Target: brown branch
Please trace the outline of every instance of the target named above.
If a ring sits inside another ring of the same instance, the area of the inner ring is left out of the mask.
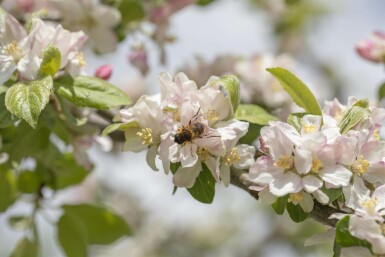
[[[329,206],[320,204],[315,200],[313,210],[309,214],[311,218],[321,223],[332,227],[336,227],[337,220],[333,219],[329,219],[330,215],[341,211]],[[246,191],[253,197],[258,200],[259,199],[258,192],[248,188],[254,184],[249,178],[248,173],[240,171],[234,170],[236,171],[232,171],[231,180],[231,184],[232,184]]]

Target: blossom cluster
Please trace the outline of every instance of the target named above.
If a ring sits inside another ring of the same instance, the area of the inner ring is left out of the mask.
[[[345,188],[351,184],[352,179],[361,180],[374,186],[385,182],[385,142],[380,140],[379,131],[381,124],[385,119],[385,110],[380,108],[369,108],[367,118],[363,119],[351,129],[345,133],[340,129],[344,117],[359,101],[350,98],[350,104],[346,106],[341,104],[337,100],[326,102],[322,117],[313,115],[304,115],[300,120],[298,127],[284,122],[270,122],[269,126],[262,128],[259,149],[263,154],[250,169],[250,176],[257,185],[253,189],[260,191],[261,201],[274,202],[279,197],[288,196],[288,201],[301,206],[304,211],[309,212],[313,209],[313,197],[319,202],[325,204],[329,203],[329,198],[325,192],[329,189]]]
[[[60,70],[75,77],[83,73],[86,63],[80,50],[88,38],[83,32],[73,32],[63,29],[61,25],[54,26],[44,22],[38,18],[32,18],[30,25],[27,31],[12,15],[6,13],[2,13],[2,18],[1,22],[4,29],[0,34],[0,83],[5,83],[17,70],[18,80],[32,81],[38,78],[44,52],[48,47],[53,46],[60,50],[61,58]]]
[[[385,62],[385,33],[381,31],[375,31],[369,38],[359,41],[356,46],[356,49],[359,55],[368,60],[376,63],[380,63]]]
[[[147,160],[152,169],[157,170],[155,160],[157,156],[161,160],[165,173],[169,173],[171,164],[180,164],[173,177],[174,186],[191,188],[205,165],[217,181],[221,181],[227,186],[230,181],[230,166],[240,169],[247,169],[254,161],[255,148],[247,145],[237,145],[239,139],[247,133],[248,123],[234,119],[234,108],[224,84],[222,80],[213,76],[204,86],[198,87],[194,81],[188,79],[186,75],[182,73],[176,74],[174,81],[168,73],[162,73],[159,78],[161,85],[160,94],[151,96],[143,95],[132,108],[120,110],[119,118],[124,123],[122,127],[125,131],[126,142],[123,150],[138,152],[148,149]]]
[[[250,188],[259,192],[260,199],[264,202],[272,204],[279,198],[286,197],[286,201],[301,207],[303,211],[308,212],[312,211],[315,201],[324,204],[333,204],[346,213],[335,215],[331,217],[340,219],[350,214],[349,230],[351,235],[371,243],[373,252],[377,254],[385,254],[385,226],[384,222],[385,208],[385,142],[381,141],[380,132],[381,125],[385,120],[385,109],[373,107],[369,107],[366,101],[350,98],[348,105],[343,105],[337,100],[326,102],[323,111],[323,116],[305,115],[296,120],[291,117],[290,122],[271,121],[268,126],[262,128],[259,140],[259,151],[263,154],[250,169],[250,176],[255,185]],[[329,198],[331,190],[340,192],[342,197]],[[347,122],[351,121],[360,116],[350,126],[346,127]]]

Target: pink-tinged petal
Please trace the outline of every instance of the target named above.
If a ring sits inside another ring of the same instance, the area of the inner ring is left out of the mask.
[[[220,177],[223,183],[226,187],[230,184],[230,167],[224,164],[222,164],[220,168]]]
[[[207,132],[206,132],[199,138],[193,139],[193,143],[202,148],[206,149],[211,153],[216,156],[224,156],[226,153],[226,149],[224,144],[219,133],[215,130],[208,127]]]
[[[304,212],[308,213],[312,211],[314,206],[314,202],[313,199],[310,194],[303,192],[300,193],[303,199],[299,203]]]
[[[335,143],[333,144],[339,147],[335,149],[338,151],[334,154],[338,155],[338,163],[340,163],[346,165],[352,165],[355,160],[356,156],[356,150],[358,141],[357,137],[344,135],[337,138]]]
[[[303,176],[301,183],[302,186],[305,191],[309,193],[312,193],[322,187],[323,183],[323,181],[316,177],[312,175],[308,175],[304,177]]]
[[[12,58],[8,57],[9,56],[0,55],[0,84],[2,84],[9,79],[14,71],[15,71],[16,67],[15,63],[14,63]]]
[[[198,160],[197,151],[197,147],[195,144],[187,143],[180,148],[180,153],[181,163],[182,167],[190,167],[194,166],[197,162]]]
[[[152,170],[156,171],[160,170],[156,167],[156,163],[155,161],[157,154],[157,148],[159,148],[155,145],[154,145],[150,147],[147,152],[146,157],[147,164],[150,166]]]
[[[377,199],[377,207],[376,209],[380,210],[385,208],[385,185],[382,185],[375,189],[375,190],[372,195],[372,197]]]
[[[368,182],[373,183],[385,183],[385,161],[380,161],[382,162],[371,164],[368,168],[368,172],[364,174],[363,175],[363,176]]]
[[[313,158],[312,153],[308,150],[301,147],[297,147],[294,151],[295,156],[294,157],[294,164],[296,169],[299,174],[306,174],[310,172],[312,166]]]
[[[290,193],[296,193],[300,191],[302,189],[301,184],[301,177],[296,174],[292,172],[289,172],[278,175],[270,184],[270,192],[275,195],[279,197],[284,196]]]
[[[196,165],[189,167],[179,167],[173,177],[173,182],[175,186],[180,187],[190,188],[194,186],[196,179],[199,175],[202,169],[201,163],[199,161]]]
[[[379,235],[374,236],[367,240],[372,244],[373,253],[374,252],[380,254],[385,254],[385,236],[383,234],[379,234]]]
[[[4,26],[1,30],[0,41],[1,44],[4,44],[9,43],[14,41],[17,42],[22,41],[20,40],[24,38],[27,36],[25,30],[17,20],[12,15],[8,14],[6,14],[4,20]]]
[[[263,157],[258,158],[255,164],[251,166],[249,171],[250,177],[255,183],[265,185],[269,184],[275,177],[281,174],[283,174],[284,171],[282,169],[278,168],[274,165],[274,161],[270,157],[266,156],[261,156]]]
[[[164,138],[161,142],[159,146],[159,158],[162,162],[163,168],[165,173],[168,174],[170,169],[170,161],[177,162],[178,162],[176,156],[179,151],[179,145],[173,142],[173,141],[170,136]]]
[[[323,167],[323,168],[319,173],[320,177],[326,182],[327,182],[331,185],[336,187],[347,186],[349,183],[352,176],[352,172],[343,166],[341,165],[335,164],[337,165],[331,165]]]
[[[385,142],[381,141],[372,141],[363,145],[361,149],[360,150],[360,154],[363,155],[364,159],[368,160],[370,162],[379,162],[384,158],[385,154]]]
[[[320,190],[317,190],[312,193],[313,195],[319,203],[326,204],[329,202],[329,198],[325,193]]]

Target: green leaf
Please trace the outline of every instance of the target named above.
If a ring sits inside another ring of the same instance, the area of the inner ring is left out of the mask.
[[[30,171],[23,171],[19,176],[17,181],[17,185],[19,190],[24,193],[36,193],[39,191],[40,185],[40,181],[38,176],[36,172]]]
[[[33,81],[28,85],[21,83],[17,83],[7,90],[5,100],[5,104],[8,110],[15,115],[20,118],[25,120],[32,128],[36,128],[39,115],[48,103],[53,84],[52,77],[48,76],[43,79],[38,81]]]
[[[145,11],[141,1],[135,0],[122,0],[120,3],[119,8],[118,8],[121,14],[121,23],[126,24],[133,21],[137,21],[142,20],[145,16]]]
[[[334,188],[326,189],[324,186],[321,190],[329,197],[329,204],[333,202],[341,196],[343,192],[342,189],[343,188]]]
[[[0,213],[6,211],[14,202],[16,198],[16,195],[14,183],[14,177],[12,173],[13,172],[8,171],[6,172],[0,172]]]
[[[365,240],[362,240],[355,237],[350,234],[349,229],[349,222],[350,216],[346,216],[338,222],[336,228],[336,243],[342,247],[359,246],[361,246],[370,249],[371,247],[370,243]]]
[[[8,89],[8,87],[3,85],[0,85],[0,94],[1,94],[5,93]]]
[[[59,221],[57,226],[58,230],[58,236],[59,242],[66,255],[69,257],[87,257],[87,240],[88,240],[86,231],[85,227],[81,221],[77,217],[67,213],[64,213],[61,217]]]
[[[18,242],[10,257],[37,257],[38,255],[38,246],[36,242],[35,241],[31,241],[26,237],[24,237]]]
[[[198,0],[196,3],[197,5],[204,6],[211,4],[216,0]]]
[[[65,213],[64,215],[69,215],[72,217],[76,217],[77,220],[82,223],[85,232],[87,236],[87,240],[88,244],[110,244],[114,242],[118,239],[124,236],[128,236],[132,234],[130,229],[125,221],[121,217],[107,209],[100,207],[84,204],[82,205],[69,205],[63,206]]]
[[[244,136],[239,140],[239,144],[247,144],[251,145],[260,135],[260,131],[262,127],[262,125],[258,125],[250,123],[249,124],[249,128],[245,136]]]
[[[301,122],[302,118],[306,115],[308,115],[308,113],[293,113],[288,116],[287,122],[291,125],[299,132],[300,132],[302,128],[302,124]]]
[[[187,189],[189,193],[193,196],[193,198],[199,201],[200,202],[209,204],[212,203],[215,195],[215,180],[207,166],[205,164],[201,164],[203,169],[197,179],[193,187]]]
[[[362,99],[358,100],[357,102],[355,102],[353,106],[359,106],[357,107],[367,108],[369,107],[369,103],[368,99]]]
[[[385,99],[385,82],[382,84],[381,85],[378,90],[378,100],[381,101],[384,97]]]
[[[119,106],[131,104],[131,99],[125,92],[104,80],[101,79],[83,76],[79,76],[74,80],[68,76],[58,78],[55,82],[55,87],[58,94],[64,97],[69,101],[78,106],[84,107],[88,107],[105,110],[111,108]]]
[[[226,76],[222,76],[219,80],[214,81],[213,86],[219,86],[219,88],[230,101],[232,108],[232,109],[234,113],[236,112],[240,102],[240,83],[239,78],[233,75],[224,75]]]
[[[276,213],[276,214],[281,215],[283,214],[288,200],[288,196],[285,196],[277,198],[276,202],[271,205],[273,209]]]
[[[340,257],[341,253],[341,246],[335,241],[334,240],[333,251],[333,257]]]
[[[61,64],[61,55],[60,50],[56,47],[50,44],[45,48],[42,51],[42,63],[41,63],[39,72],[41,77],[49,76],[53,76],[59,71]]]
[[[307,219],[308,215],[302,209],[299,204],[295,205],[292,203],[287,203],[286,208],[287,206],[287,210],[289,214],[289,215],[294,222],[298,223],[303,221]]]
[[[370,110],[366,108],[364,108],[357,106],[352,106],[349,110],[344,116],[341,120],[339,124],[341,134],[345,134],[346,133],[359,123],[369,117],[370,117]]]
[[[53,159],[49,160],[47,167],[51,167],[53,178],[54,176],[53,188],[58,189],[62,189],[74,185],[81,183],[90,173],[83,167],[78,164],[71,153],[66,153],[62,155],[55,155],[58,156],[56,160]]]
[[[261,107],[256,105],[250,104],[240,104],[235,114],[235,117],[240,120],[246,121],[250,123],[261,125],[268,125],[269,120],[270,121],[274,121],[278,120],[278,118],[270,114],[265,110]]]
[[[307,113],[322,116],[322,112],[320,107],[316,99],[310,90],[305,84],[289,71],[285,69],[281,68],[270,68],[266,70],[271,73],[275,77],[278,79],[283,87],[288,93],[292,98],[296,104],[304,109]]]
[[[11,126],[17,121],[17,118],[8,111],[5,105],[5,94],[1,94],[0,97],[0,128],[3,128]]]
[[[101,134],[101,137],[103,137],[121,128],[121,126],[125,124],[126,123],[114,123],[105,128]]]
[[[9,217],[8,222],[9,224],[13,229],[24,230],[29,227],[31,223],[31,219],[30,217],[22,216],[11,216],[13,217]]]

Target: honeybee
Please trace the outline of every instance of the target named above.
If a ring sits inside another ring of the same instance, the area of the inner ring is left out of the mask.
[[[183,144],[186,142],[191,142],[193,139],[198,137],[202,135],[205,129],[204,124],[203,124],[199,122],[191,124],[191,121],[190,121],[188,126],[183,126],[177,130],[174,140],[177,144]]]
[[[195,122],[197,119],[201,108],[199,108],[197,112],[192,118],[187,126],[183,126],[179,128],[178,129],[176,133],[174,138],[174,142],[181,145],[185,143],[186,142],[190,142],[194,139],[199,137],[203,134],[205,130],[205,126],[203,123],[199,122]]]

